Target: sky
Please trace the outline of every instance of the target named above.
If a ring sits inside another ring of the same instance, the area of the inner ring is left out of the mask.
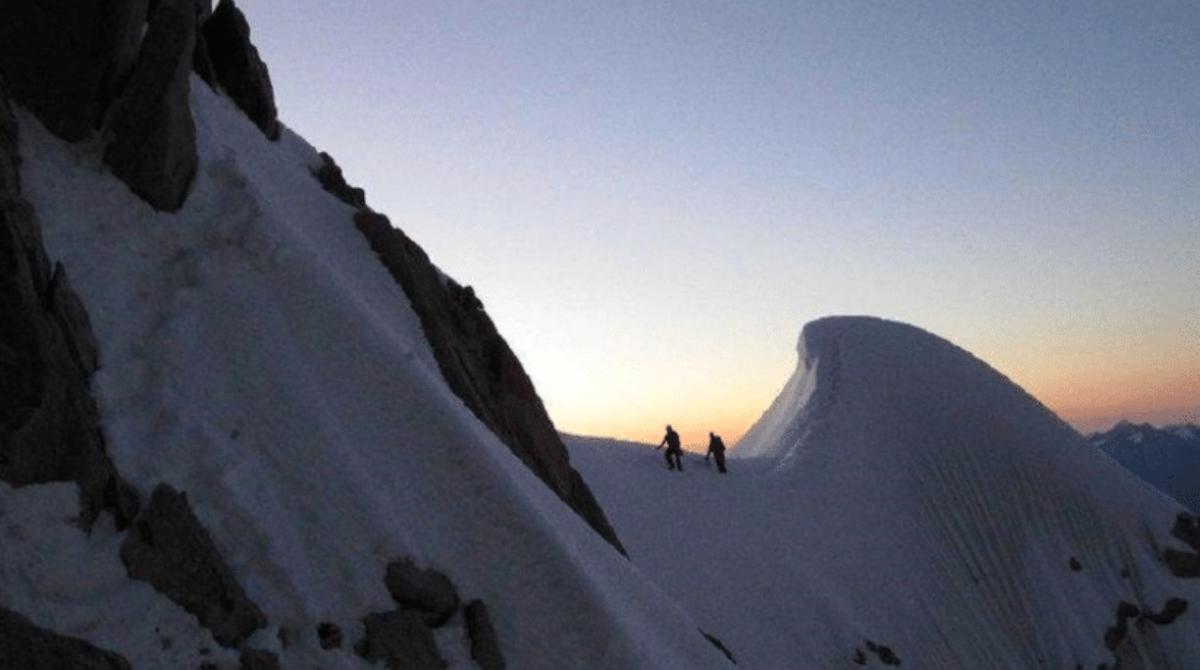
[[[903,321],[942,336],[986,361],[1082,430],[1105,429],[1120,418],[1157,423],[1200,421],[1200,101],[1193,89],[1200,73],[1200,4],[1172,2],[712,2],[412,2],[392,0],[241,0],[256,45],[270,70],[282,122],[335,158],[371,205],[417,241],[447,274],[472,287],[530,374],[557,427],[568,432],[657,442],[668,422],[694,447],[715,431],[731,444],[757,420],[793,372],[800,327],[825,315],[865,314]]]

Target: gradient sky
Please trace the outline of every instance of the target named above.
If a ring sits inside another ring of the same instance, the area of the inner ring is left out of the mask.
[[[1200,4],[1171,2],[756,1],[584,2],[574,1],[239,0],[271,75],[282,121],[339,162],[351,183],[366,189],[368,203],[421,244],[444,271],[474,289],[523,362],[560,430],[657,442],[667,422],[689,443],[700,444],[712,429],[733,443],[764,411],[796,366],[795,346],[803,323],[828,314],[868,314],[907,322],[946,338],[985,360],[1083,430],[1106,428],[1121,417],[1164,424],[1200,419]]]

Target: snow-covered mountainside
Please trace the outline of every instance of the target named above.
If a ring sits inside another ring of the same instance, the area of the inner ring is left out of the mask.
[[[276,119],[269,79],[232,0],[114,0],[104,3],[13,3],[0,24],[0,666],[217,670],[595,668],[609,669],[802,668],[1200,668],[1200,526],[1178,504],[1141,483],[984,363],[917,328],[870,318],[830,318],[804,328],[797,372],[759,423],[733,450],[724,476],[689,455],[683,472],[669,472],[649,447],[573,437],[569,456],[542,410],[539,399],[469,288],[454,283],[335,174],[334,164]]]
[[[1200,597],[1200,584],[1173,576],[1162,560],[1163,547],[1187,548],[1170,534],[1180,506],[1144,486],[1003,376],[948,342],[910,326],[869,318],[828,318],[808,325],[800,338],[798,370],[756,426],[731,451],[727,476],[691,455],[682,474],[666,470],[658,450],[581,437],[567,440],[573,460],[591,483],[635,562],[695,615],[701,627],[718,635],[743,667],[856,667],[856,659],[871,667],[895,660],[915,668],[1200,668],[1200,621],[1191,609],[1166,626],[1129,615],[1164,613]]]
[[[156,211],[104,168],[102,137],[70,143],[50,134],[32,114],[18,108],[22,194],[40,220],[49,257],[63,263],[90,313],[101,359],[93,384],[110,456],[117,470],[153,507],[166,486],[185,494],[197,520],[262,618],[251,616],[252,634],[221,639],[177,600],[132,578],[130,537],[144,550],[184,534],[143,515],[126,529],[104,513],[88,533],[78,528],[77,484],[49,483],[16,488],[0,482],[0,606],[45,630],[78,638],[124,657],[136,668],[260,667],[246,651],[269,652],[282,668],[368,668],[364,653],[398,664],[385,639],[376,653],[360,643],[374,624],[395,623],[398,597],[386,578],[392,565],[405,560],[448,577],[462,603],[482,602],[508,668],[721,668],[729,662],[699,631],[690,616],[579,517],[466,407],[444,380],[408,298],[355,227],[352,208],[326,192],[313,174],[324,162],[315,150],[289,130],[273,143],[233,103],[193,76],[189,102],[196,129],[197,173],[178,212]],[[468,615],[459,608],[435,634],[438,652],[452,668],[486,667],[471,659]],[[0,643],[0,659],[24,666]]]
[[[1142,479],[1183,504],[1193,512],[1200,512],[1200,428],[1192,424],[1179,425],[1157,428],[1147,424],[1138,424],[1122,421],[1108,431],[1087,435],[1088,441]]]

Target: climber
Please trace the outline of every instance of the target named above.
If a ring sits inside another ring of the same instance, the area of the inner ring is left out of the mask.
[[[710,432],[710,440],[705,459],[706,464],[711,456],[714,458],[719,472],[723,474],[727,472],[725,464],[725,446],[720,437]]]
[[[666,425],[666,434],[663,440],[656,448],[656,450],[660,448],[665,444],[667,447],[665,454],[667,464],[669,469],[682,471],[682,459],[681,461],[682,450],[680,446],[680,438],[670,425]]]

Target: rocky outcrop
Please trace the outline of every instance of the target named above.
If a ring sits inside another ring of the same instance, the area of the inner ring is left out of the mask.
[[[113,109],[109,126],[112,137],[104,158],[115,175],[127,184],[133,192],[157,209],[164,211],[176,211],[182,206],[198,167],[195,124],[190,109],[190,76],[197,30],[195,0],[160,0],[155,9],[130,79]]]
[[[471,657],[482,670],[505,670],[506,664],[500,648],[499,641],[491,621],[490,615],[486,604],[480,600],[474,600],[464,609],[464,614]]]
[[[1195,578],[1200,577],[1200,554],[1193,552],[1185,552],[1168,547],[1163,554],[1163,559],[1169,570],[1175,577],[1186,578]]]
[[[1121,601],[1118,605],[1116,612],[1116,625],[1107,629],[1104,638],[1106,648],[1111,651],[1116,650],[1119,645],[1127,638],[1128,632],[1128,620],[1139,616],[1140,612],[1138,607],[1126,601]]]
[[[203,27],[203,37],[207,53],[220,86],[263,132],[271,140],[279,139],[280,131],[272,86],[267,68],[250,40],[250,28],[244,16],[231,0],[221,0]]]
[[[403,288],[419,317],[444,379],[459,398],[513,453],[610,544],[624,554],[624,548],[591,491],[569,461],[569,455],[522,365],[494,326],[471,287],[462,287],[436,269],[422,248],[391,224],[387,217],[368,208],[363,191],[348,184],[333,158],[322,152],[322,165],[312,171],[325,190],[355,208],[354,223],[397,283]]]
[[[446,575],[434,569],[419,568],[412,559],[405,557],[390,562],[385,570],[384,585],[399,607],[392,611],[368,614],[362,621],[364,636],[355,645],[356,653],[366,659],[382,663],[393,670],[438,670],[447,667],[438,649],[433,629],[446,625],[459,610],[460,601],[456,587]],[[482,670],[503,670],[506,666],[497,635],[484,601],[475,599],[462,609],[468,644],[472,658]]]
[[[899,666],[902,664],[899,658],[891,648],[885,645],[878,644],[870,640],[866,640],[865,643],[869,652],[875,654],[884,665],[891,666]]]
[[[442,626],[459,607],[459,597],[451,581],[443,574],[435,570],[418,568],[411,559],[404,558],[388,563],[385,574],[385,585],[392,598],[405,610],[417,612],[430,627]]]
[[[1140,606],[1123,600],[1118,603],[1115,613],[1115,625],[1106,628],[1103,640],[1106,649],[1114,653],[1115,663],[1114,668],[1141,667],[1141,645],[1129,642],[1133,632],[1137,631],[1144,635],[1154,626],[1169,626],[1187,612],[1189,607],[1188,601],[1180,597],[1170,597],[1159,611],[1155,611],[1144,604]],[[1162,553],[1162,558],[1169,571],[1176,577],[1189,579],[1200,577],[1200,553],[1187,552],[1167,547]],[[1193,549],[1200,550],[1200,534],[1196,518],[1186,512],[1179,512],[1171,531],[1171,535],[1183,541]],[[1121,577],[1128,577],[1128,569],[1123,569]]]
[[[439,651],[431,629],[427,627],[418,613],[405,610],[398,610],[390,612],[370,614],[363,621],[365,637],[356,650],[362,657],[372,661],[382,662],[389,670],[442,670],[448,666]]]
[[[433,265],[424,251],[401,231],[392,227],[386,216],[362,208],[354,215],[354,222],[397,282],[402,286],[419,318],[446,382],[472,412],[504,442],[516,456],[607,541],[624,554],[623,547],[589,488],[569,461],[569,455],[522,365],[495,327],[470,287],[462,287],[446,277]]]
[[[268,651],[252,649],[244,649],[239,655],[239,670],[281,670],[280,662],[277,655]]]
[[[1188,602],[1182,598],[1174,597],[1168,600],[1160,612],[1143,612],[1142,617],[1146,620],[1157,625],[1168,625],[1174,622],[1178,617],[1186,612],[1188,608]]]
[[[51,132],[69,141],[77,141],[87,137],[100,122],[107,101],[111,99],[133,62],[147,10],[147,0],[98,0],[87,2],[72,0],[40,0],[36,2],[5,2],[0,29],[0,69],[17,101],[32,111]]]
[[[1179,512],[1170,534],[1185,543],[1195,551],[1183,551],[1172,548],[1165,549],[1163,553],[1163,559],[1171,573],[1176,577],[1185,578],[1195,578],[1200,577],[1200,525],[1194,516],[1186,512]]]
[[[1200,551],[1200,524],[1198,524],[1196,518],[1185,512],[1180,512],[1177,516],[1171,531],[1172,536],[1184,542],[1195,550]]]
[[[99,0],[81,3],[70,0],[42,0],[6,5],[0,27],[0,73],[8,82],[16,101],[29,109],[53,133],[71,142],[83,140],[98,129],[105,131],[105,162],[131,190],[158,210],[171,212],[182,206],[197,168],[196,131],[189,104],[190,73],[194,70],[213,86],[223,88],[271,140],[279,137],[280,131],[269,74],[250,39],[247,22],[230,0],[223,0],[214,12],[210,0]]]
[[[111,511],[122,529],[137,514],[137,495],[117,474],[108,456],[88,380],[97,368],[97,348],[86,311],[72,289],[65,269],[60,264],[52,267],[42,244],[40,225],[30,205],[21,197],[17,148],[17,127],[3,85],[0,81],[0,479],[16,486],[70,480],[80,485],[82,525],[88,529],[103,509]]]
[[[157,487],[145,508],[135,521],[121,547],[120,553],[130,577],[146,582],[199,619],[201,625],[210,630],[215,640],[225,647],[236,648],[254,632],[267,624],[265,616],[247,596],[222,558],[208,533],[193,513],[184,494],[163,483]]]
[[[337,625],[330,622],[322,622],[317,625],[317,630],[319,646],[325,650],[337,649],[342,647],[343,641],[343,635],[341,629]]]
[[[124,658],[112,652],[100,649],[83,640],[57,634],[38,627],[17,613],[0,608],[0,670],[70,669],[75,670],[128,670],[132,667]]]
[[[320,152],[320,158],[323,164],[314,173],[323,188],[343,202],[361,210],[367,210],[364,190],[350,185],[346,180],[340,167],[328,153]]]
[[[721,640],[701,629],[698,630],[704,638],[711,644],[724,654],[729,661],[735,665],[737,664],[735,659],[732,653]]]

